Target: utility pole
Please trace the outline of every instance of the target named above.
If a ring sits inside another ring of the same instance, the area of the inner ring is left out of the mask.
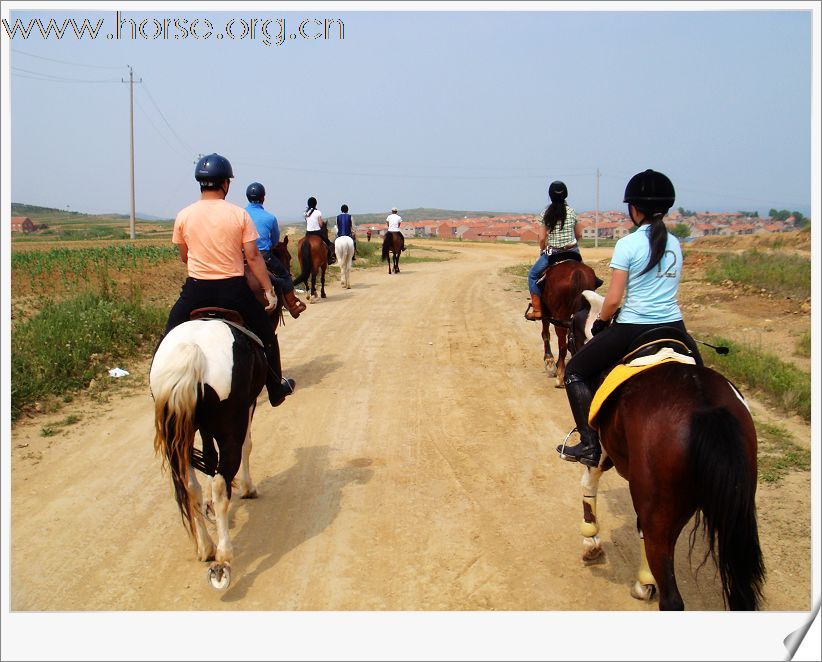
[[[135,176],[134,153],[134,135],[133,90],[134,80],[132,67],[128,64],[129,72],[129,81],[121,80],[121,82],[129,84],[130,113],[130,183],[131,199],[130,222],[130,237],[132,240],[136,239],[135,222],[136,209],[135,196]],[[141,79],[135,82],[142,83]]]
[[[598,167],[596,173],[596,200],[595,223],[595,248],[598,247],[598,234],[599,212],[599,185],[600,173]]]

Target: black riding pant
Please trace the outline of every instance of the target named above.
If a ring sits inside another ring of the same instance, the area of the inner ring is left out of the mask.
[[[702,366],[702,360],[696,344],[687,333],[683,320],[678,321],[655,324],[633,324],[615,323],[606,328],[585,344],[570,360],[566,365],[565,374],[566,383],[573,381],[583,381],[593,389],[601,373],[616,363],[626,354],[634,340],[644,332],[661,327],[674,327],[686,335],[686,343],[697,363]]]
[[[244,276],[215,280],[207,280],[187,278],[181,290],[180,297],[171,310],[165,331],[166,334],[175,327],[187,321],[192,310],[203,307],[221,307],[237,311],[241,314],[248,328],[262,340],[271,364],[279,364],[279,350],[271,321],[262,305],[255,298]]]

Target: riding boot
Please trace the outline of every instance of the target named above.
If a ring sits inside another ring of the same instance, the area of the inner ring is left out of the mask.
[[[328,248],[328,265],[336,263],[336,257],[333,245],[329,245]]]
[[[286,307],[293,318],[298,318],[301,312],[306,311],[306,305],[296,297],[293,289],[288,292],[284,292],[283,297]]]
[[[566,391],[570,406],[581,440],[576,446],[568,446],[558,445],[557,450],[562,458],[571,461],[577,461],[589,467],[597,467],[601,456],[601,449],[597,432],[588,425],[588,417],[593,396],[591,389],[584,381],[578,379],[566,382]]]
[[[289,394],[293,393],[296,385],[294,379],[286,379],[282,378],[282,374],[278,342],[275,337],[274,345],[268,345],[265,352],[268,365],[266,385],[268,391],[270,404],[274,407],[279,406]]]
[[[541,299],[540,295],[536,294],[531,294],[531,301],[532,309],[525,312],[525,319],[532,321],[542,320]]]

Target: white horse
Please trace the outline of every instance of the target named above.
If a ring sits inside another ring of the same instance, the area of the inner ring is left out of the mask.
[[[343,288],[350,289],[350,273],[354,251],[354,243],[352,238],[348,236],[340,236],[335,241],[335,252],[341,272],[341,284]]]

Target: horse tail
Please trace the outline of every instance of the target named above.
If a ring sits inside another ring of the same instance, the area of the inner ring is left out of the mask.
[[[311,245],[308,237],[307,236],[300,247],[299,256],[299,260],[301,272],[299,276],[293,281],[294,285],[303,282],[308,287],[308,278],[311,272]]]
[[[697,529],[702,528],[707,534],[709,548],[700,566],[711,556],[717,563],[721,579],[725,604],[732,610],[758,610],[762,599],[762,588],[765,572],[759,541],[755,509],[756,475],[749,463],[738,419],[726,407],[715,407],[694,412],[691,428],[691,468],[696,488],[697,510],[694,527],[690,537],[690,553],[693,550]]]
[[[195,418],[206,366],[206,358],[199,346],[193,343],[187,343],[179,346],[173,354],[169,354],[169,362],[153,381],[152,390],[155,401],[155,431],[154,444],[155,452],[163,456],[163,465],[170,468],[175,495],[184,525],[193,536],[194,530],[194,514],[199,505],[190,503],[188,492],[189,469],[196,429]]]
[[[388,232],[387,231],[382,245],[382,252],[381,256],[383,261],[387,261],[389,256],[389,241],[391,237],[391,233]]]

